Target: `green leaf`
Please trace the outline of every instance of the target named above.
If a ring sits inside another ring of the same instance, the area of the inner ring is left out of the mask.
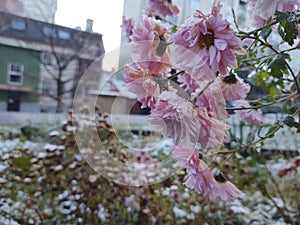
[[[276,17],[276,21],[279,22],[278,31],[282,39],[288,43],[291,47],[294,43],[295,38],[296,39],[298,34],[297,25],[297,18],[294,12],[286,12],[276,11],[275,15]]]
[[[277,126],[272,126],[272,128],[271,126],[265,136],[267,137],[268,136],[270,138],[274,137],[275,132],[274,134],[273,132],[277,129]]]
[[[264,38],[265,41],[269,36],[271,34],[272,30],[271,26],[267,26],[263,29],[262,30],[260,34],[261,37]]]
[[[275,12],[276,20],[277,21],[281,23],[286,21],[289,16],[289,12],[283,11],[277,11]]]
[[[266,81],[267,80],[270,78],[270,74],[269,73],[265,71],[261,71],[260,75],[262,79]]]
[[[295,122],[295,120],[292,116],[288,116],[283,119],[283,123],[290,127],[294,127],[298,129],[300,128],[300,123]]]
[[[287,54],[279,54],[272,60],[268,66],[271,71],[270,72],[274,77],[281,78],[283,74],[283,73],[287,73],[286,61],[285,60],[290,56]]]

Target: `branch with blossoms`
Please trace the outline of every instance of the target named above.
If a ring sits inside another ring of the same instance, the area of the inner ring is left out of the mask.
[[[295,47],[298,36],[299,25],[298,16],[295,11],[300,5],[297,0],[281,4],[277,0],[260,5],[258,0],[250,0],[249,5],[252,17],[256,23],[253,31],[242,31],[236,22],[237,31],[232,28],[230,23],[221,16],[221,3],[217,0],[213,3],[211,11],[208,15],[197,9],[183,24],[177,25],[175,30],[173,23],[168,23],[166,17],[170,17],[179,13],[179,8],[173,4],[171,0],[148,0],[141,22],[136,25],[132,19],[123,18],[123,26],[132,48],[130,57],[130,63],[125,65],[124,74],[125,86],[136,95],[143,108],[149,107],[151,112],[147,119],[159,128],[165,137],[171,137],[174,143],[173,154],[178,166],[186,169],[187,175],[186,186],[215,201],[231,201],[237,197],[242,197],[242,192],[228,180],[219,166],[218,173],[214,174],[203,153],[217,150],[217,155],[232,154],[240,150],[224,151],[224,143],[229,142],[227,134],[230,128],[226,121],[231,115],[229,110],[234,112],[240,120],[252,125],[264,126],[264,120],[261,108],[275,104],[280,102],[291,108],[285,113],[290,114],[279,123],[270,128],[266,135],[262,136],[247,145],[254,145],[274,135],[284,124],[296,128],[300,131],[300,123],[293,117],[299,112],[300,90],[300,73],[296,74],[290,64],[291,57],[289,53],[299,49],[299,44]],[[250,81],[250,78],[264,89],[265,95],[263,102],[259,99],[248,101],[251,87],[245,80]],[[274,33],[278,33],[281,39],[277,46],[273,45],[270,39]],[[238,74],[246,68],[251,72],[248,77],[241,78]],[[279,49],[285,44],[289,44],[290,48]],[[263,9],[265,13],[259,14]]]

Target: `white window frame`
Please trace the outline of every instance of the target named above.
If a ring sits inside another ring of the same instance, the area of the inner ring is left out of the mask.
[[[7,78],[7,80],[8,78],[7,83],[13,85],[23,85],[24,68],[24,65],[20,63],[13,62],[9,62],[11,63],[8,63],[7,72],[7,76],[8,74]],[[11,76],[19,76],[20,78],[20,82],[17,82],[11,81]],[[13,71],[12,68],[15,64],[16,66],[20,67],[20,71]]]

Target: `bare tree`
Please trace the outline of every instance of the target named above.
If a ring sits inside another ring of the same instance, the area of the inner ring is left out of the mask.
[[[87,19],[87,30],[83,31],[69,28],[57,25],[5,13],[0,13],[0,39],[3,35],[5,41],[9,40],[9,45],[19,48],[26,49],[30,51],[40,52],[38,59],[40,63],[40,80],[43,87],[43,81],[47,81],[49,87],[45,88],[42,87],[42,92],[40,92],[40,103],[45,101],[55,102],[56,112],[62,112],[65,106],[71,106],[72,100],[79,80],[87,68],[96,58],[104,53],[104,49],[102,39],[102,34],[92,33],[92,21]]]
[[[70,48],[63,48],[55,44],[54,38],[49,39],[49,52],[53,57],[54,59],[51,66],[49,66],[47,61],[42,61],[43,66],[45,70],[51,79],[54,83],[51,89],[48,90],[48,93],[43,93],[45,94],[56,102],[56,112],[63,112],[64,98],[68,96],[69,101],[73,99],[78,82],[83,74],[85,70],[90,64],[94,60],[103,53],[103,49],[102,42],[95,42],[95,37],[98,37],[85,32],[78,32],[78,35],[72,40],[75,44]],[[54,87],[55,91],[52,91]]]

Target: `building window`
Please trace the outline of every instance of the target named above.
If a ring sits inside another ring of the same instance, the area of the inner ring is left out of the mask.
[[[24,65],[19,63],[9,63],[8,66],[8,83],[14,85],[22,85],[23,83]]]
[[[47,52],[43,52],[41,55],[41,60],[44,65],[52,65],[53,63],[53,58],[52,54]]]
[[[61,30],[59,30],[58,33],[58,37],[61,39],[65,40],[69,40],[71,38],[71,34],[69,32]]]
[[[56,37],[55,29],[51,27],[43,27],[42,31],[43,29],[43,34],[48,37]]]
[[[26,28],[26,26],[25,21],[19,20],[12,20],[11,23],[11,27],[16,30],[20,31],[24,31]]]

